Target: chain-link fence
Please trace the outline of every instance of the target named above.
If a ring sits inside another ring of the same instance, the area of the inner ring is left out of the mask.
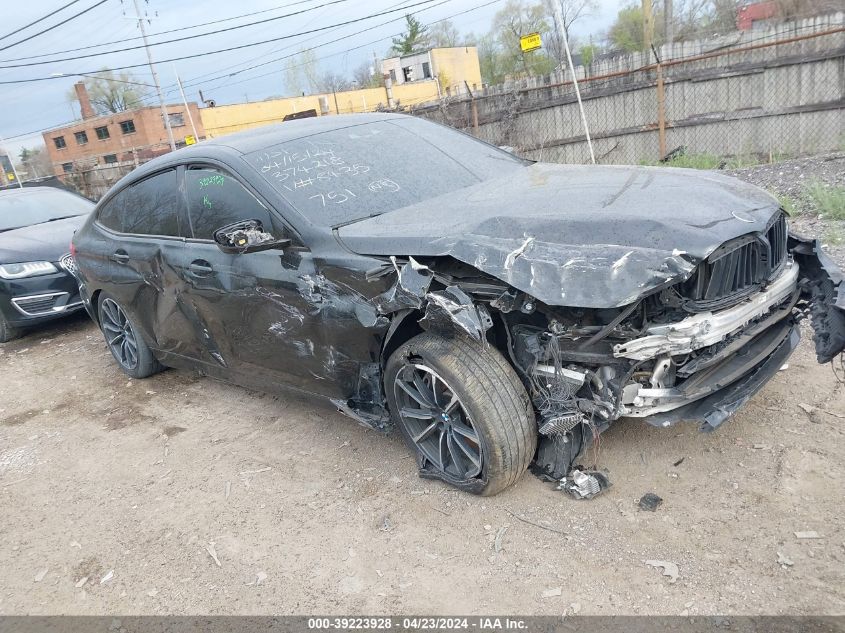
[[[771,159],[775,157],[845,149],[845,14],[841,13],[783,26],[776,32],[736,34],[730,41],[681,42],[651,52],[608,57],[588,67],[575,68],[597,163],[648,163],[685,154],[685,161],[714,162]],[[573,83],[568,73],[533,78],[487,88],[475,95],[412,108],[412,113],[456,127],[494,144],[508,147],[528,158],[550,162],[585,163],[591,160]]]

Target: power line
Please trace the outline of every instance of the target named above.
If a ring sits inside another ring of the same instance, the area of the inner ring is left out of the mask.
[[[157,63],[168,63],[216,54],[249,48],[273,42],[289,39],[359,22],[375,17],[406,10],[406,9],[434,2],[434,0],[422,0],[422,1],[402,8],[385,11],[338,23],[301,32],[240,45],[162,60]],[[35,82],[55,79],[56,77],[51,76],[26,79],[0,81],[0,85]],[[114,71],[131,69],[147,65],[140,63],[110,68]],[[94,74],[100,71],[92,70],[81,73],[63,73],[67,75],[82,74]],[[100,0],[104,2],[108,0]]]
[[[17,45],[31,40],[39,36],[63,25],[107,2],[109,0],[100,0],[100,1],[78,13],[56,24],[16,42],[0,47],[0,51],[6,50]]]
[[[0,36],[0,40],[5,39],[26,29],[58,13],[72,5],[80,1],[81,0],[72,0],[72,1],[46,15],[31,22],[5,35]]]
[[[297,55],[300,52],[265,62],[222,76],[212,78],[190,84],[190,88],[196,86],[239,74],[243,72]],[[316,61],[320,61],[357,50],[400,35],[402,33],[394,33],[381,38],[318,58]],[[8,139],[16,139],[64,127],[80,121],[75,119],[50,126],[6,137]],[[491,0],[484,3],[431,22],[428,25],[435,24],[487,7],[505,0]],[[312,50],[338,42],[396,21],[397,18],[335,39],[304,50]],[[143,100],[155,94],[151,92],[138,96],[131,104],[138,106],[144,105]],[[276,73],[273,71],[238,82],[226,85],[234,85],[261,78]],[[442,0],[438,4],[412,12],[414,14],[440,6],[452,0]],[[165,95],[175,92],[176,88],[163,90]],[[402,9],[409,9],[418,5],[413,4],[402,7]],[[214,86],[210,89],[215,89],[221,86]],[[189,83],[184,86],[189,88]]]
[[[281,19],[295,16],[329,6],[351,1],[349,0],[330,0],[314,7],[241,25],[237,25],[203,33],[149,43],[149,47],[180,42],[199,38],[267,23]],[[108,55],[135,50],[147,47],[145,44],[70,57],[19,64],[0,66],[0,69],[8,69],[34,66]]]
[[[290,58],[305,52],[317,49],[380,27],[398,20],[392,20],[323,43],[303,50],[264,62],[227,74],[201,81],[196,81],[192,83],[186,83],[185,87],[193,87],[221,79],[228,78],[253,69]],[[324,56],[315,61],[321,61],[342,54],[348,53],[358,49],[367,47],[387,39],[399,36],[403,33],[395,33],[370,42]],[[485,3],[429,23],[434,24],[495,4],[504,0],[491,0]],[[226,87],[243,83],[275,74],[276,70],[236,82],[227,82]],[[437,4],[422,10],[433,9],[451,0],[443,0]],[[212,86],[211,90],[224,86]]]
[[[316,1],[314,0],[298,0],[298,1],[277,7],[230,17],[199,24],[171,29],[155,33],[148,34],[148,37],[156,37],[161,35],[193,29],[243,18],[287,8],[293,6]],[[12,58],[4,60],[0,60],[0,63],[4,63],[18,61],[22,61],[74,52],[132,41],[141,40],[141,36],[132,37],[109,41],[97,44],[28,56],[17,58]],[[74,0],[75,3],[81,0]]]

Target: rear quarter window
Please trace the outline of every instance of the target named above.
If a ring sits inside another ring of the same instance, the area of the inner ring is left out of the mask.
[[[98,215],[98,222],[106,228],[123,233],[145,235],[180,236],[179,215],[180,194],[178,190],[176,170],[170,170],[153,176],[128,187],[120,192],[103,206]]]

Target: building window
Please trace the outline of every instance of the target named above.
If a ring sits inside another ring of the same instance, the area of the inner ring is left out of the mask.
[[[60,137],[54,137],[53,140],[55,145],[57,149],[62,149],[66,147],[66,142],[63,136],[58,136]]]
[[[136,131],[135,125],[133,120],[128,120],[120,122],[121,131],[124,135],[129,134],[137,132]]]
[[[181,127],[185,125],[184,120],[184,114],[181,112],[177,113],[169,113],[168,116],[171,127]]]
[[[413,81],[414,77],[413,67],[409,67],[402,68],[403,72],[404,81],[409,82]]]
[[[114,153],[110,155],[106,155],[103,157],[105,164],[115,164],[118,162],[117,157]]]
[[[422,74],[424,79],[429,79],[432,75],[431,76],[430,64],[427,62],[423,62],[422,67]]]
[[[78,145],[82,145],[87,144],[88,140],[87,135],[88,134],[84,131],[74,133],[76,141]]]
[[[110,134],[107,126],[103,126],[95,128],[96,135],[99,140],[104,140],[110,138]]]
[[[64,163],[62,164],[62,168],[64,173],[72,173],[73,171],[73,163],[68,162],[70,163]]]

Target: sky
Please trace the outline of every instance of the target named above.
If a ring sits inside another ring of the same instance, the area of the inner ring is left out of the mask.
[[[266,19],[262,24],[150,47],[167,103],[180,101],[175,79],[177,71],[185,85],[187,100],[199,102],[198,90],[219,104],[261,100],[269,96],[287,94],[284,77],[285,56],[295,55],[300,49],[314,47],[321,73],[330,70],[350,78],[353,70],[377,54],[380,58],[389,50],[391,37],[403,32],[404,14],[410,12],[426,24],[449,17],[461,33],[487,33],[496,12],[504,6],[506,0],[241,0],[235,2],[224,0],[138,0],[150,43],[200,34]],[[67,98],[80,73],[91,73],[106,68],[139,65],[129,70],[140,83],[153,83],[131,0],[78,0],[55,15],[10,37],[3,36],[68,4],[69,0],[37,0],[27,3],[17,2],[0,25],[0,144],[16,158],[21,148],[44,145],[40,131],[64,125],[80,117],[77,103]],[[598,36],[610,26],[623,0],[597,0],[597,8],[573,26],[574,37]],[[43,34],[36,33],[91,7],[82,15]],[[140,88],[149,95],[146,104],[158,104],[154,89]],[[212,52],[267,40],[275,41],[218,53]],[[107,54],[66,61],[55,60],[94,53]],[[2,83],[37,78],[48,79],[21,83]],[[196,57],[174,61],[167,60],[191,55]],[[358,22],[341,26],[336,25],[361,18]],[[258,12],[232,21],[228,18]],[[88,48],[60,54],[56,53],[84,47]],[[119,53],[115,49],[139,47]],[[19,41],[36,34],[30,41]],[[10,66],[48,62],[19,67]]]

